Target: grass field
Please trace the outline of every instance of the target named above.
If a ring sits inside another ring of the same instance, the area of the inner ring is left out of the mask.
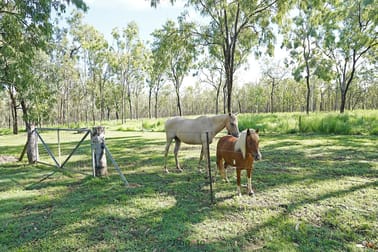
[[[215,204],[211,206],[208,181],[196,170],[200,147],[183,144],[180,159],[185,171],[179,174],[174,171],[173,145],[169,157],[170,174],[163,173],[163,156],[165,137],[163,132],[121,132],[107,130],[107,145],[132,187],[125,187],[113,167],[109,163],[110,177],[101,179],[69,172],[57,172],[41,183],[37,183],[41,178],[52,171],[51,167],[39,165],[30,166],[25,163],[0,163],[0,251],[249,251],[253,250],[274,251],[373,251],[378,249],[378,137],[362,135],[357,136],[315,135],[278,135],[260,134],[260,144],[263,160],[256,163],[252,181],[255,197],[246,196],[246,187],[241,197],[236,196],[235,170],[229,170],[230,183],[224,183],[219,178],[214,186]],[[0,136],[0,155],[20,155],[26,136],[16,136]],[[215,142],[211,146],[212,168],[215,169]],[[241,183],[246,184],[245,172]]]

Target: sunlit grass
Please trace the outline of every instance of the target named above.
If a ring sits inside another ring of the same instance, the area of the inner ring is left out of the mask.
[[[125,187],[115,169],[108,163],[110,177],[101,179],[69,172],[57,172],[49,178],[39,183],[40,179],[54,170],[43,165],[29,166],[25,162],[0,164],[0,251],[249,251],[253,250],[274,251],[351,251],[368,250],[362,244],[369,242],[377,244],[378,223],[377,219],[378,199],[378,140],[376,136],[353,136],[278,134],[260,133],[260,145],[264,160],[255,163],[252,185],[256,195],[252,197],[246,196],[246,188],[242,187],[243,196],[236,196],[236,178],[234,169],[228,169],[230,183],[222,182],[218,174],[214,187],[215,204],[211,206],[208,180],[196,170],[201,146],[182,145],[179,158],[185,172],[177,173],[174,168],[173,145],[170,151],[168,160],[169,174],[163,173],[165,138],[164,133],[151,131],[123,132],[106,129],[106,144],[128,180],[133,186]],[[0,136],[0,149],[2,154],[10,155],[20,153],[25,140],[17,137]],[[222,131],[211,146],[211,165],[214,170],[216,140],[226,133]],[[246,184],[246,174],[242,172],[242,184]]]

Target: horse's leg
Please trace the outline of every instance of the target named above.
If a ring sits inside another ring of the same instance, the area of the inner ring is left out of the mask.
[[[200,157],[198,165],[199,172],[202,173],[201,164],[202,159],[203,161],[204,149],[203,151],[203,147],[202,145],[201,150]]]
[[[236,169],[237,175],[237,191],[239,196],[241,196],[241,169],[237,167]]]
[[[252,189],[251,181],[252,177],[251,179],[252,172],[252,168],[247,168],[247,177],[248,179],[247,188],[249,196],[251,196],[255,193],[254,192]]]
[[[178,138],[175,138],[175,147],[174,152],[176,165],[176,169],[180,171],[181,173],[182,169],[180,167],[178,159],[178,153],[180,148],[181,142]]]
[[[207,173],[206,178],[210,177],[209,176],[209,168],[208,170],[209,164],[207,163],[209,159],[208,156],[208,149],[206,148],[209,146],[205,143],[203,143],[202,146],[201,151],[201,155],[200,162],[202,161],[202,157],[204,157],[206,161],[206,175]],[[201,169],[200,170],[201,172]]]
[[[165,146],[165,152],[164,157],[165,155],[164,168],[166,173],[170,173],[169,172],[167,168],[167,158],[170,146],[173,139],[174,138],[169,138],[169,140],[167,136],[166,148]]]

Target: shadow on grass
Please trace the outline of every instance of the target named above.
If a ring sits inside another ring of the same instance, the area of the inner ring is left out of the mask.
[[[301,197],[290,202],[274,204],[276,214],[238,234],[232,233],[226,238],[220,238],[216,241],[205,238],[193,238],[193,227],[209,219],[223,219],[223,215],[236,214],[244,208],[238,204],[224,205],[226,201],[233,200],[236,189],[234,181],[228,185],[217,185],[216,190],[231,190],[217,199],[218,205],[209,206],[210,199],[207,182],[197,169],[199,151],[183,161],[184,166],[190,167],[182,173],[163,174],[163,152],[166,141],[136,137],[107,138],[107,145],[130,182],[141,186],[126,189],[116,174],[104,179],[70,176],[58,173],[30,191],[20,190],[18,195],[7,194],[7,188],[11,183],[11,178],[23,181],[32,181],[38,178],[35,173],[38,169],[16,164],[0,170],[0,187],[2,192],[0,214],[0,250],[21,250],[32,246],[32,250],[76,250],[173,251],[212,251],[245,250],[260,248],[275,250],[349,250],[343,241],[356,238],[351,234],[343,232],[329,222],[319,227],[304,222],[295,230],[296,223],[289,216],[299,208],[335,197],[341,197],[360,190],[377,187],[377,181],[371,182],[332,192]],[[277,137],[262,147],[264,160],[255,164],[253,183],[258,197],[273,188],[293,184],[305,180],[317,183],[330,179],[351,176],[377,178],[376,169],[370,162],[357,162],[357,157],[371,158],[377,161],[377,154],[361,147],[366,141],[347,141],[334,137],[331,142],[303,147],[300,141],[309,138],[303,137],[294,137],[290,141]],[[266,232],[277,239],[258,240],[254,235]],[[343,156],[349,147],[348,158],[340,160],[331,157]],[[329,149],[319,156],[319,149],[329,147]],[[174,167],[172,154],[170,153],[170,167]],[[335,215],[331,209],[324,214]],[[248,206],[249,211],[254,211],[254,206]],[[185,151],[180,155],[181,159],[186,155]],[[341,149],[330,148],[336,145]]]

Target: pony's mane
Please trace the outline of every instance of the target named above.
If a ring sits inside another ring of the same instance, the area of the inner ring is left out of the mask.
[[[243,159],[245,159],[246,151],[246,141],[247,131],[245,130],[240,133],[239,137],[234,146],[234,151],[239,151],[239,149],[242,153]]]
[[[246,153],[246,143],[247,133],[247,129],[241,132],[239,137],[234,146],[234,151],[239,151],[239,149],[242,153],[243,159],[245,159]],[[255,132],[253,129],[250,129],[250,132],[251,134]]]

